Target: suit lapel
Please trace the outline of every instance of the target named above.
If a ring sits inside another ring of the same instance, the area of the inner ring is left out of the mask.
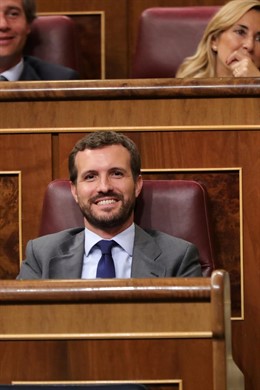
[[[165,277],[166,271],[165,267],[161,263],[156,262],[157,258],[161,255],[161,250],[152,237],[137,225],[135,227],[135,236],[133,257],[131,277],[140,278]]]
[[[156,261],[161,254],[161,250],[152,237],[138,226],[135,226],[135,234],[133,258],[132,266],[131,277],[138,278],[165,277],[166,271],[165,267],[163,265]],[[84,229],[61,244],[59,250],[60,254],[50,259],[49,272],[49,278],[54,279],[77,279],[81,278],[84,252]]]
[[[59,256],[54,257],[50,260],[49,273],[49,277],[55,279],[77,279],[81,278],[84,250],[84,228],[81,232],[62,243],[60,247],[60,252]]]
[[[19,80],[22,81],[32,80],[34,81],[41,80],[40,78],[32,66],[26,61],[24,61],[24,68]]]

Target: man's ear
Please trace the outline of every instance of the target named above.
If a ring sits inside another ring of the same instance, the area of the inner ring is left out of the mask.
[[[138,197],[142,189],[143,185],[143,180],[141,175],[139,175],[136,181],[135,190],[135,194],[136,198]]]
[[[70,181],[70,185],[71,191],[72,194],[74,199],[75,199],[76,203],[78,203],[77,189],[75,184]]]

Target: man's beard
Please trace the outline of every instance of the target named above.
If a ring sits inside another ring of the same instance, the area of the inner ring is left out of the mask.
[[[106,230],[108,229],[122,226],[130,217],[134,210],[135,206],[135,202],[136,200],[134,195],[128,201],[124,201],[123,196],[117,194],[113,194],[109,193],[110,194],[103,194],[103,196],[112,196],[116,198],[117,200],[122,202],[120,209],[115,213],[109,213],[106,215],[98,216],[91,212],[91,207],[88,205],[79,205],[82,213],[85,218],[89,224],[99,229]],[[95,199],[91,200],[90,204],[92,204],[100,198],[100,196]]]

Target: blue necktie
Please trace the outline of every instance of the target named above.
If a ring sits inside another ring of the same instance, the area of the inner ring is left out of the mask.
[[[98,264],[96,277],[99,278],[115,278],[115,271],[114,262],[112,257],[111,252],[112,247],[116,244],[113,240],[102,240],[97,243],[97,246],[101,249],[102,255],[100,259]]]

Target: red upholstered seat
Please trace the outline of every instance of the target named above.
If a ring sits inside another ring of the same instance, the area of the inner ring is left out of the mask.
[[[144,180],[144,184],[142,192],[137,200],[135,216],[135,220],[140,226],[144,228],[160,230],[172,235],[185,239],[195,244],[199,250],[201,263],[204,276],[209,276],[214,268],[214,261],[213,246],[208,205],[208,197],[205,188],[195,181],[177,180]],[[56,232],[64,229],[81,226],[84,226],[83,217],[80,210],[73,197],[70,190],[70,184],[68,180],[57,179],[51,182],[48,186],[44,198],[40,228],[40,235]]]
[[[24,54],[31,55],[39,58],[48,62],[66,66],[78,71],[79,69],[79,63],[76,30],[75,22],[69,17],[62,15],[53,15],[51,16],[40,16],[35,19],[32,24],[30,33],[25,47]]]
[[[174,77],[179,66],[187,56],[194,54],[207,23],[220,7],[218,6],[192,6],[190,7],[161,7],[151,8],[144,10],[140,17],[138,34],[133,62],[131,77],[136,78],[168,78]]]

